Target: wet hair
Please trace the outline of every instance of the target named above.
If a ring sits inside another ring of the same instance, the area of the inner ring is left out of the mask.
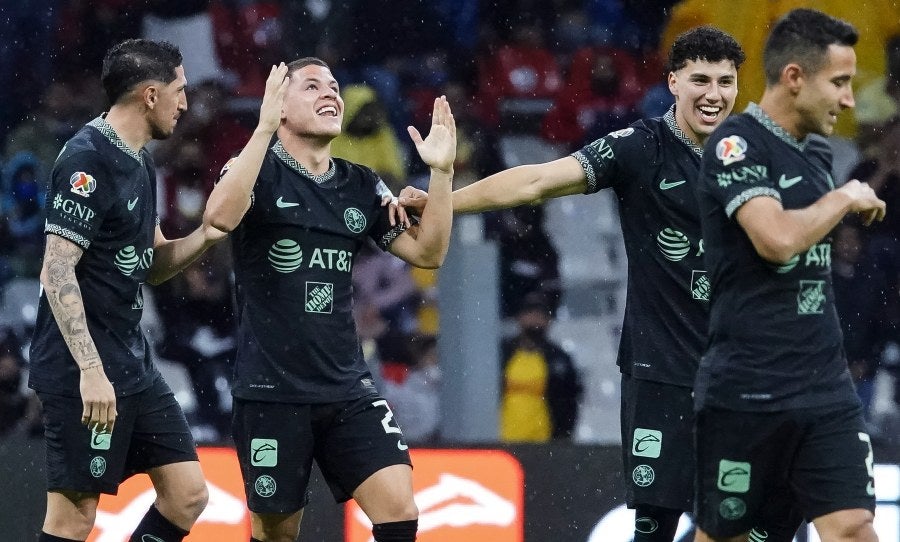
[[[814,74],[824,66],[828,47],[833,44],[847,46],[855,45],[859,36],[858,32],[851,24],[816,10],[808,9],[794,9],[777,21],[766,42],[763,55],[766,79],[768,86],[778,82],[784,67],[791,63],[796,63],[807,73]]]
[[[287,64],[288,70],[287,76],[289,77],[296,71],[310,65],[315,65],[324,67],[330,70],[330,68],[326,62],[316,57],[302,57]]]
[[[168,84],[176,78],[175,69],[182,64],[182,55],[176,46],[167,42],[138,39],[130,39],[117,44],[107,51],[102,64],[101,81],[110,103],[114,104],[138,84],[145,81],[153,80]]]
[[[732,36],[716,28],[709,26],[700,26],[687,31],[677,36],[670,49],[669,56],[666,66],[666,73],[677,71],[685,67],[689,61],[699,61],[716,62],[727,60],[733,62],[736,69],[745,61],[745,55],[740,45]]]

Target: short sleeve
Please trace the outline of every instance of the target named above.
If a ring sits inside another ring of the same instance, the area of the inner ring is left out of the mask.
[[[571,155],[582,165],[587,181],[586,195],[613,186],[618,182],[629,178],[629,172],[634,165],[646,165],[648,160],[653,160],[658,154],[658,144],[653,134],[644,128],[629,127],[611,133],[587,145]]]
[[[772,180],[769,169],[770,163],[763,148],[751,146],[747,138],[738,133],[720,135],[715,134],[707,144],[701,168],[701,177],[703,186],[724,209],[729,218],[745,203],[756,197],[770,197],[781,201],[781,197]]]
[[[46,206],[46,217],[45,232],[61,236],[87,249],[97,234],[105,215],[119,197],[117,187],[97,153],[86,151],[62,158],[54,167],[51,176]]]

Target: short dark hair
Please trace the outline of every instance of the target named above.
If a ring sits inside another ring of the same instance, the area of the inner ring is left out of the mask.
[[[854,46],[858,39],[858,32],[851,24],[816,10],[803,8],[792,10],[776,22],[766,42],[763,55],[765,73],[767,84],[772,85],[778,82],[784,67],[791,63],[796,63],[806,72],[813,74],[819,71],[824,65],[828,47],[833,44],[847,46]]]
[[[666,70],[667,74],[684,68],[689,61],[700,61],[716,62],[727,60],[733,61],[736,69],[745,61],[745,55],[740,45],[731,35],[711,26],[700,26],[687,31],[677,36],[670,49]]]
[[[144,81],[155,80],[168,84],[176,78],[175,69],[182,64],[182,55],[176,46],[167,42],[138,39],[130,39],[117,44],[108,50],[103,60],[102,66],[101,81],[110,103],[114,104],[136,85]]]
[[[330,68],[326,62],[316,57],[304,57],[290,62],[287,66],[288,68],[287,77],[289,77],[296,71],[308,65],[315,65],[324,67],[330,70]]]

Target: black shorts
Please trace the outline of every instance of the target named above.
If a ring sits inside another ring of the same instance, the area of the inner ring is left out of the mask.
[[[351,498],[353,491],[372,474],[388,466],[411,463],[407,445],[386,401],[380,396],[372,395],[351,401],[321,404],[297,404],[234,400],[233,435],[241,467],[249,509],[255,513],[274,514],[292,513],[304,507],[308,501],[307,489],[313,458],[317,463],[337,502],[343,502]]]
[[[631,509],[638,505],[651,505],[685,511],[693,510],[694,478],[693,400],[691,388],[637,379],[623,373],[621,392],[621,421],[623,461],[627,486],[626,493],[626,503]]]
[[[97,493],[116,494],[120,483],[134,474],[168,464],[198,460],[193,439],[182,410],[166,382],[159,376],[149,388],[131,396],[117,398],[117,416],[112,434],[97,434],[81,423],[83,404],[81,398],[37,392],[43,407],[46,445],[48,489]]]
[[[732,537],[748,531],[753,527],[753,517],[766,516],[776,500],[788,501],[809,521],[835,511],[860,508],[874,511],[875,505],[872,450],[859,405],[847,405],[836,408],[816,408],[774,412],[740,412],[706,407],[697,414],[697,482],[696,521],[706,533],[715,537]]]

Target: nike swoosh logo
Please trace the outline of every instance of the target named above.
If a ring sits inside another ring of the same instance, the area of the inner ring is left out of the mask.
[[[802,176],[798,176],[788,179],[785,174],[782,174],[778,182],[779,187],[783,189],[787,189],[793,186],[802,180]]]
[[[686,182],[685,180],[668,182],[667,179],[662,179],[659,184],[659,188],[662,190],[667,190],[681,185]]]
[[[128,210],[131,211],[133,210],[139,199],[139,197],[137,197],[133,199],[135,200],[129,200],[127,203]]]
[[[277,207],[282,208],[286,208],[290,207],[299,206],[299,203],[291,202],[285,202],[282,197],[279,197],[276,202]]]

